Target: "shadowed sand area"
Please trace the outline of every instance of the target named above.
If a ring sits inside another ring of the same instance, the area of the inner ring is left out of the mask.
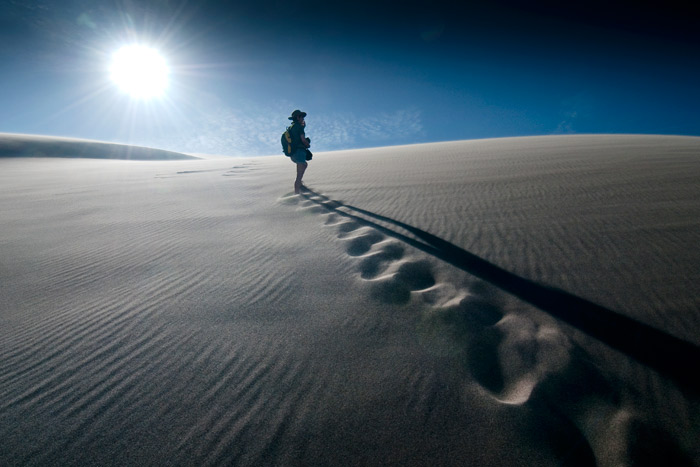
[[[305,178],[309,190],[293,195],[294,167],[286,157],[147,161],[9,157],[0,158],[0,465],[504,465],[541,466],[700,465],[700,418],[696,375],[699,369],[700,284],[700,138],[609,135],[518,138],[457,142],[315,154]]]
[[[546,287],[508,272],[456,246],[422,230],[392,219],[332,200],[307,189],[303,196],[344,217],[352,219],[395,238],[492,284],[572,325],[611,346],[636,358],[646,364],[676,380],[685,387],[697,392],[700,384],[695,375],[688,372],[687,361],[700,361],[700,347],[682,340],[596,304],[560,290]],[[435,284],[421,268],[415,268],[406,274],[407,279],[420,280],[421,271],[425,277],[422,289]],[[413,235],[414,239],[397,231],[401,229]],[[375,222],[380,221],[392,227],[382,226]]]

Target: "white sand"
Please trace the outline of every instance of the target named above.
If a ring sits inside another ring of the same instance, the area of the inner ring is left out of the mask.
[[[284,157],[144,162],[84,159],[0,158],[0,465],[422,465],[537,466],[560,465],[700,465],[699,371],[700,364],[700,138],[653,136],[557,136],[458,142],[316,154],[304,179],[312,193],[291,195],[295,167]]]

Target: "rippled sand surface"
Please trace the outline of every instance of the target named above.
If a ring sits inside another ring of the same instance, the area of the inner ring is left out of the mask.
[[[610,135],[540,137],[469,141],[315,154],[305,177],[308,191],[293,195],[294,166],[284,157],[166,161],[131,161],[9,157],[0,159],[0,465],[604,465],[700,465],[700,420],[697,376],[700,365],[700,138]]]

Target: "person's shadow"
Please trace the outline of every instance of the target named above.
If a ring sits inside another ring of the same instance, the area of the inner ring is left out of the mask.
[[[647,365],[694,392],[700,391],[700,347],[573,294],[526,279],[503,269],[451,243],[411,225],[378,214],[334,200],[306,188],[302,196],[332,212],[371,227],[490,283],[586,333],[591,336]],[[402,229],[412,236],[398,232],[397,228]]]

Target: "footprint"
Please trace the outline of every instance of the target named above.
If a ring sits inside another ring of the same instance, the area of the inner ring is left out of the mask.
[[[192,170],[180,171],[176,172],[177,175],[188,174],[204,173],[211,172],[218,172],[221,170],[219,169],[206,169],[204,170]]]
[[[362,227],[362,225],[355,221],[346,221],[338,225],[338,238],[344,238],[347,234],[356,230]]]
[[[307,213],[316,214],[320,214],[324,212],[326,210],[320,206],[318,204],[307,200],[302,202],[301,203],[299,210],[301,210]]]
[[[404,304],[409,302],[411,298],[411,292],[406,285],[392,279],[387,279],[373,282],[371,292],[372,297],[383,303],[390,304]]]
[[[341,219],[343,218],[337,214],[333,213],[329,213],[326,220],[324,224],[328,226],[335,226],[345,222]]]
[[[418,261],[410,261],[402,263],[398,268],[396,272],[389,277],[372,281],[372,295],[377,299],[385,303],[402,304],[409,302],[411,297],[411,292],[418,291],[429,288],[435,284],[435,280],[432,272],[432,268],[427,260],[420,260]]]
[[[239,170],[244,169],[253,170],[253,168],[259,164],[254,162],[248,162],[250,163],[245,163],[235,166],[232,167],[233,170]]]
[[[257,163],[252,162],[246,163],[240,165],[234,166],[228,171],[221,175],[226,176],[233,176],[240,173],[250,171],[260,170],[260,168],[256,167]]]
[[[292,192],[290,192],[279,198],[278,200],[281,204],[290,205],[297,205],[300,203],[300,199],[298,195],[297,195]]]
[[[360,256],[369,252],[373,245],[385,239],[384,235],[374,230],[371,230],[366,233],[350,239],[346,247],[346,252],[351,256]]]
[[[479,333],[485,328],[493,326],[503,318],[504,314],[498,306],[493,303],[484,300],[477,295],[469,295],[458,303],[458,305],[453,307],[447,308],[439,314],[443,322],[451,326],[455,332],[455,337],[462,337],[471,334]]]
[[[500,308],[490,301],[486,301],[471,291],[460,290],[454,299],[449,298],[449,292],[454,288],[442,283],[422,292],[422,298],[428,302],[441,303],[427,308],[418,326],[421,339],[429,352],[442,356],[451,356],[457,359],[479,384],[493,391],[499,392],[503,386],[497,352],[500,333],[494,326],[504,315]],[[457,297],[467,294],[463,299]]]
[[[316,194],[309,194],[307,191],[303,196],[309,200],[314,202],[319,205],[322,206],[328,210],[331,211],[343,206],[342,202],[335,200],[330,199],[324,196]]]
[[[305,207],[304,210],[310,213],[315,214],[321,214],[324,212],[324,208],[323,208],[319,206],[313,206],[309,207]]]
[[[534,389],[547,375],[562,371],[569,363],[571,345],[566,337],[554,327],[541,325],[524,316],[514,313],[505,314],[491,296],[487,299],[472,293],[455,305],[429,312],[427,330],[437,327],[462,350],[466,368],[488,396],[504,404],[521,405],[528,401]],[[425,292],[430,296],[431,290]]]
[[[325,208],[329,210],[333,210],[339,208],[337,207],[342,207],[342,203],[338,202],[339,201],[324,199],[320,199],[318,202]]]
[[[512,405],[521,405],[529,399],[534,389],[548,374],[562,371],[570,361],[571,343],[558,329],[548,326],[542,326],[523,316],[511,312],[494,325],[496,337],[486,344],[497,357],[502,386],[487,387],[495,398],[501,402]]]
[[[204,173],[219,172],[223,169],[203,169],[201,170],[188,170],[178,171],[173,174],[157,174],[155,178],[172,178],[176,176],[183,175],[187,175]]]
[[[360,264],[360,274],[363,279],[371,279],[375,278],[386,269],[388,262],[395,261],[401,259],[404,255],[405,250],[402,245],[394,242],[391,242],[381,247],[380,251],[364,258]]]

